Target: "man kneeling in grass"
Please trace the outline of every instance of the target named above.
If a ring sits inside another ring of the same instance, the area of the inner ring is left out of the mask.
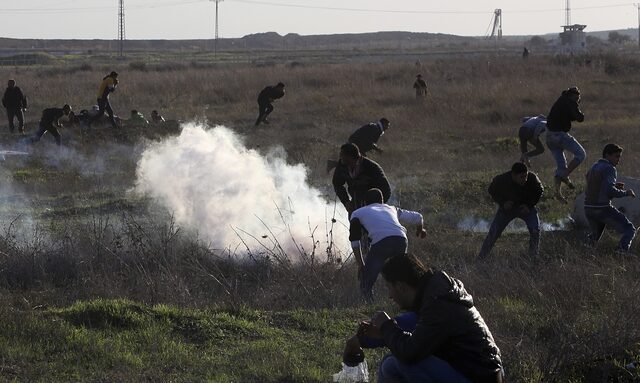
[[[370,322],[363,322],[361,326],[365,335],[371,338],[381,338],[392,353],[384,357],[379,367],[377,379],[378,383],[440,382],[455,383],[485,382],[498,383],[503,381],[503,370],[500,353],[491,333],[474,304],[472,297],[465,289],[462,282],[449,276],[444,272],[428,269],[413,255],[401,254],[392,257],[386,262],[382,270],[382,274],[387,286],[390,298],[402,309],[418,313],[417,323],[413,332],[405,332],[385,311],[377,312]]]

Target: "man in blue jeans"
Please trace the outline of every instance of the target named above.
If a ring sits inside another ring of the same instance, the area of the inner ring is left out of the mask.
[[[609,226],[622,235],[616,250],[623,252],[627,252],[636,233],[636,229],[626,216],[611,204],[611,198],[635,197],[634,191],[630,189],[624,189],[624,184],[617,182],[617,174],[616,167],[620,160],[623,148],[615,144],[608,144],[604,147],[602,158],[593,165],[586,175],[587,183],[584,206],[585,214],[591,229],[588,239],[590,245],[595,246],[603,234],[605,227]]]
[[[408,246],[406,228],[402,226],[400,222],[416,225],[416,236],[426,238],[426,232],[423,226],[423,218],[420,213],[401,209],[383,203],[383,194],[379,189],[371,188],[365,194],[365,206],[355,210],[351,215],[350,222],[350,239],[358,268],[358,277],[362,294],[368,302],[373,300],[372,289],[385,262],[390,256],[406,253]],[[362,234],[366,230],[371,246],[364,259],[361,250],[361,242]]]
[[[479,261],[485,259],[507,225],[515,218],[521,218],[526,224],[530,234],[529,247],[529,255],[534,257],[538,255],[540,238],[540,224],[537,210],[535,206],[543,195],[543,187],[536,174],[530,172],[524,163],[518,162],[513,164],[511,171],[496,176],[490,185],[488,191],[492,198],[498,205],[497,211],[478,256]]]
[[[575,188],[569,176],[586,157],[586,152],[579,142],[569,133],[572,127],[572,121],[583,122],[585,117],[579,108],[580,96],[580,90],[574,86],[563,91],[561,95],[553,105],[547,117],[547,128],[546,139],[547,145],[555,160],[557,165],[554,180],[555,192],[554,197],[563,202],[568,203],[566,199],[562,193],[561,188],[563,182],[571,189]],[[568,165],[564,154],[565,150],[571,152],[574,156]]]
[[[503,381],[503,370],[500,352],[489,329],[474,304],[472,296],[466,291],[461,281],[448,276],[445,272],[426,268],[414,255],[399,254],[390,258],[383,267],[382,274],[389,292],[389,296],[400,308],[418,313],[418,320],[414,330],[410,332],[405,331],[384,311],[377,312],[369,323],[363,323],[363,333],[370,338],[381,338],[392,353],[384,358],[379,366],[377,378],[377,383],[437,383],[499,383]]]

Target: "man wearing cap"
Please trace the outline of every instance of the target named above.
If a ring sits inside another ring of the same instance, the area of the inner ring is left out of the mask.
[[[423,79],[421,74],[418,74],[415,81],[413,85],[414,90],[415,88],[416,99],[424,99],[426,96],[427,91],[427,87],[426,83]]]
[[[520,161],[530,166],[530,158],[538,155],[544,152],[544,146],[540,140],[540,136],[546,129],[546,118],[543,114],[533,117],[524,117],[522,120],[522,124],[519,130],[519,137],[521,153]],[[531,143],[535,148],[528,152],[528,143]]]
[[[115,91],[118,84],[118,73],[113,70],[110,74],[104,77],[100,85],[97,96],[98,113],[88,120],[88,124],[89,126],[95,121],[102,117],[106,111],[109,117],[112,127],[116,128],[117,124],[114,117],[114,113],[110,104],[109,97],[110,94]]]
[[[2,99],[2,105],[6,108],[9,125],[9,129],[10,133],[13,133],[15,128],[14,123],[14,119],[18,119],[18,130],[20,133],[24,133],[24,111],[27,107],[27,99],[21,90],[16,84],[15,80],[10,79]]]
[[[572,126],[572,121],[584,122],[584,115],[579,108],[580,96],[580,92],[578,88],[574,86],[563,91],[561,95],[553,105],[547,117],[547,124],[546,143],[556,162],[557,166],[554,179],[555,193],[556,198],[566,203],[566,199],[563,195],[561,189],[562,183],[564,183],[571,189],[575,188],[569,176],[586,157],[586,153],[584,149],[581,145],[569,132]],[[573,153],[574,156],[568,165],[564,153],[565,150]]]
[[[390,123],[389,120],[383,117],[378,121],[369,123],[357,129],[349,138],[347,142],[352,143],[357,145],[361,154],[366,156],[368,152],[373,150],[378,152],[382,152],[384,151],[377,146],[377,142],[389,127]]]
[[[277,99],[281,98],[286,94],[284,89],[285,85],[280,81],[277,85],[273,86],[268,86],[263,89],[259,94],[257,99],[259,107],[259,114],[254,126],[257,126],[262,122],[268,125],[269,121],[267,119],[268,115],[273,111],[273,107],[272,103]]]
[[[61,146],[61,137],[58,128],[62,126],[59,120],[64,116],[70,116],[71,108],[67,103],[61,108],[48,108],[43,110],[41,119],[39,123],[39,129],[32,137],[28,139],[28,142],[33,143],[38,142],[45,133],[48,132],[53,136],[58,146]]]

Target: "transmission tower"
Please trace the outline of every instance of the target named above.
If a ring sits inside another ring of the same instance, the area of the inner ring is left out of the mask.
[[[219,30],[218,24],[219,25],[218,19],[219,9],[219,2],[224,1],[222,0],[211,0],[209,1],[215,2],[215,23],[214,30],[215,28],[214,41],[214,57],[216,57],[217,53],[217,44],[219,33],[218,34]]]
[[[119,18],[118,27],[119,51],[119,56],[123,58],[123,52],[125,36],[125,23],[124,4],[124,0],[119,0],[119,10],[118,14]]]
[[[499,41],[502,37],[502,22],[501,9],[495,9],[494,13],[493,26],[490,38],[494,38],[495,37]]]

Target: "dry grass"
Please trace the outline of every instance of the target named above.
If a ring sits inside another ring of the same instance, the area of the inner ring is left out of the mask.
[[[304,162],[310,170],[311,182],[332,196],[323,164],[356,127],[384,116],[391,120],[391,128],[378,144],[386,151],[373,157],[388,172],[398,204],[425,213],[430,238],[422,242],[411,241],[411,248],[429,264],[444,269],[465,282],[502,349],[509,376],[514,381],[540,382],[555,381],[634,381],[618,364],[638,357],[640,306],[636,303],[640,288],[637,277],[640,266],[638,258],[616,258],[605,250],[614,246],[615,237],[606,237],[598,254],[580,247],[582,230],[543,234],[542,263],[532,264],[524,257],[527,235],[509,234],[499,240],[490,263],[477,268],[472,261],[485,235],[459,232],[455,226],[459,219],[472,215],[489,219],[494,209],[485,191],[492,176],[507,169],[519,156],[515,136],[522,116],[547,112],[563,88],[573,85],[581,87],[586,121],[575,126],[575,136],[584,144],[589,158],[575,173],[579,190],[584,185],[580,175],[597,158],[604,143],[621,142],[626,149],[619,173],[639,178],[637,92],[640,76],[637,59],[601,56],[586,61],[533,57],[526,61],[505,57],[424,61],[419,69],[411,62],[399,62],[252,67],[184,68],[174,71],[134,71],[123,64],[119,89],[112,97],[113,107],[125,117],[133,107],[147,114],[155,108],[174,121],[197,118],[229,126],[244,136],[250,146],[264,148],[282,144],[292,162]],[[46,153],[22,164],[7,164],[1,175],[24,189],[40,223],[20,241],[7,219],[0,243],[0,302],[11,306],[64,305],[79,299],[125,297],[149,303],[172,303],[187,307],[240,306],[269,309],[350,307],[360,305],[351,264],[310,261],[294,264],[264,253],[235,262],[234,249],[222,251],[175,227],[168,212],[158,212],[146,200],[131,200],[124,191],[132,185],[139,147],[135,146],[142,138],[172,133],[134,130],[116,133],[97,131],[85,136],[74,130],[63,130],[67,144],[91,162],[106,157],[104,169],[84,171],[68,162],[49,164]],[[99,80],[109,69],[93,67],[72,74],[60,69],[0,69],[0,78],[14,77],[30,98],[29,127],[33,130],[38,110],[68,102],[77,109],[91,105]],[[276,103],[271,125],[254,128],[256,94],[265,84],[286,82],[287,95]],[[570,208],[544,197],[539,205],[545,222],[568,215]],[[426,76],[430,95],[426,103],[415,103],[411,86],[417,71]],[[554,165],[547,152],[534,160],[534,169],[549,186]],[[16,217],[8,199],[3,202],[3,217]],[[14,137],[0,136],[3,145],[10,145]],[[54,210],[44,217],[37,209]]]

